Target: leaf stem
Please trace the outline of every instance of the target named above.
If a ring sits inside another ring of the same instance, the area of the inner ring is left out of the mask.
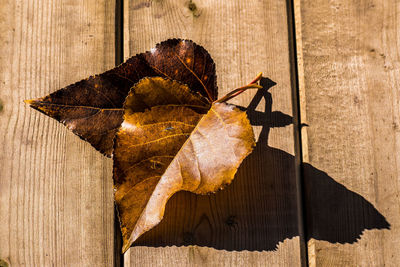
[[[262,73],[260,72],[250,83],[246,85],[233,90],[227,94],[223,97],[215,101],[216,103],[220,103],[225,102],[235,97],[249,89],[253,89],[256,88],[258,89],[263,88],[262,86],[257,84],[257,83],[262,77]]]

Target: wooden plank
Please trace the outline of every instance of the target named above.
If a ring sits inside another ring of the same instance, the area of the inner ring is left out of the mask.
[[[308,124],[303,133],[308,144],[303,144],[305,167],[307,224],[310,240],[308,244],[310,266],[397,266],[400,261],[400,204],[399,200],[400,190],[400,91],[399,44],[398,33],[400,29],[400,1],[345,1],[302,0],[299,7],[301,22],[301,39],[304,73],[304,83],[301,89],[303,122]]]
[[[113,199],[111,174],[112,161],[105,158],[59,123],[28,107],[22,100],[43,96],[71,83],[114,66],[114,15],[115,9],[113,1],[81,0],[71,0],[62,2],[47,0],[3,0],[0,6],[0,82],[1,86],[0,137],[0,259],[7,262],[12,266],[113,266]]]
[[[219,89],[219,94],[223,95],[230,90],[247,83],[260,71],[278,84],[267,91],[261,91],[254,97],[255,92],[244,94],[231,102],[247,107],[252,100],[252,109],[258,110],[251,113],[258,139],[257,148],[244,162],[232,184],[224,190],[209,196],[196,196],[189,193],[181,192],[170,199],[162,222],[154,229],[144,235],[124,256],[125,266],[187,266],[191,265],[212,266],[300,266],[300,253],[296,209],[296,197],[293,126],[279,127],[290,123],[292,111],[287,19],[285,1],[264,0],[234,1],[211,0],[203,1],[165,0],[161,1],[125,1],[124,16],[125,58],[150,49],[157,43],[170,38],[185,38],[190,39],[203,46],[209,51],[216,63]],[[269,87],[268,80],[263,80],[264,86]]]

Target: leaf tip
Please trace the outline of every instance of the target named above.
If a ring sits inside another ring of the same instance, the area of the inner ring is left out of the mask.
[[[31,105],[37,101],[34,99],[30,99],[28,100],[23,100],[24,103]]]
[[[122,254],[123,254],[129,249],[131,244],[130,243],[129,241],[124,241],[123,243],[122,250]]]

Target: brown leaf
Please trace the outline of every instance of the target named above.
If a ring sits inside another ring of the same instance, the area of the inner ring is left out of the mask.
[[[211,103],[201,95],[191,92],[187,86],[170,80],[157,77],[143,79],[133,87],[126,100],[124,120],[116,136],[113,155],[114,159],[114,181],[115,199],[118,209],[123,239],[123,251],[125,252],[138,237],[159,223],[163,216],[167,200],[176,192],[184,190],[199,194],[204,194],[214,192],[232,181],[239,165],[250,152],[255,144],[252,128],[245,112],[225,103]],[[143,109],[137,109],[142,104]]]
[[[76,134],[88,142],[98,150],[108,156],[112,154],[113,140],[115,134],[123,119],[123,104],[130,88],[142,78],[158,76],[173,79],[188,85],[191,90],[200,93],[213,102],[217,97],[217,91],[215,71],[215,64],[206,50],[202,47],[189,40],[171,39],[157,45],[149,51],[132,57],[122,64],[115,68],[101,74],[89,77],[89,78],[68,86],[42,98],[26,101],[32,107],[61,122]]]

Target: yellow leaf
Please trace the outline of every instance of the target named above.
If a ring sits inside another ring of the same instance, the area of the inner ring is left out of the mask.
[[[159,223],[163,217],[165,206],[169,198],[175,193],[182,190],[188,191],[198,194],[205,194],[214,192],[232,181],[239,165],[255,146],[253,131],[246,114],[234,106],[223,103],[211,103],[199,94],[191,92],[188,87],[177,82],[158,77],[143,79],[131,89],[125,103],[125,109],[124,120],[116,136],[113,155],[114,159],[114,177],[115,199],[118,209],[123,239],[123,252],[125,252],[138,237]],[[148,107],[143,111],[135,109],[139,105]]]

